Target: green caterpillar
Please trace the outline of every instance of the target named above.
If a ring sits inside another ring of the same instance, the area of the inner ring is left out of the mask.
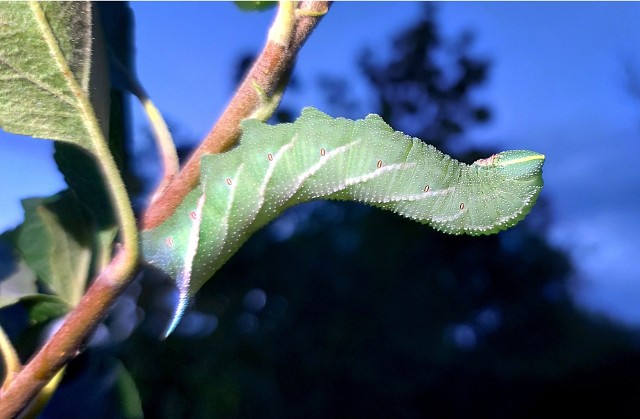
[[[206,155],[201,160],[201,186],[189,194],[172,217],[153,230],[144,231],[142,237],[143,253],[147,262],[161,269],[175,280],[180,293],[180,301],[166,335],[174,329],[191,297],[239,248],[252,234],[293,205],[315,199],[353,200],[389,210],[451,234],[491,234],[512,226],[524,218],[535,202],[543,185],[541,174],[545,156],[531,151],[506,151],[466,166],[417,139],[395,131],[376,115],[369,115],[363,120],[334,119],[313,108],[305,108],[297,122],[272,126],[253,120],[242,122],[243,133],[239,146],[226,153]]]

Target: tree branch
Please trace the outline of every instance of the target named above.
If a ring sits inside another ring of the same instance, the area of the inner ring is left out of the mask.
[[[79,353],[84,343],[102,319],[114,301],[128,283],[122,280],[123,275],[130,276],[131,268],[131,261],[126,249],[121,249],[103,272],[99,275],[76,307],[71,311],[62,325],[25,367],[15,377],[5,391],[0,394],[0,418],[15,418],[22,410],[63,366]]]
[[[256,114],[265,104],[263,99],[272,97],[288,78],[298,52],[329,6],[329,2],[319,1],[299,2],[297,9],[282,1],[265,47],[242,83],[221,117],[181,171],[167,187],[149,209],[144,220],[145,228],[151,228],[159,224],[172,214],[184,197],[198,184],[200,159],[203,154],[225,151],[234,145],[240,133],[239,121]],[[83,345],[128,283],[137,265],[137,238],[132,215],[123,209],[128,202],[125,196],[112,196],[119,211],[124,244],[103,272],[99,274],[80,302],[69,314],[63,324],[31,360],[15,377],[7,388],[0,393],[0,418],[15,418],[61,368],[80,352]]]
[[[289,7],[280,7],[271,29],[265,46],[218,121],[186,163],[178,175],[166,187],[163,191],[156,191],[157,198],[144,214],[143,229],[150,229],[159,225],[171,215],[189,192],[198,185],[200,173],[200,161],[203,154],[219,153],[230,149],[236,142],[240,134],[240,122],[258,111],[264,103],[256,87],[270,97],[276,93],[288,76],[293,67],[296,56],[301,47],[318,23],[320,19],[328,10],[330,2],[322,1],[305,1],[300,3],[291,17]]]

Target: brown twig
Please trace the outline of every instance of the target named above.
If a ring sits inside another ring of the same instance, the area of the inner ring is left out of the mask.
[[[323,15],[328,9],[330,2],[320,1],[307,1],[299,3],[289,33],[276,37],[270,36],[265,45],[263,50],[242,82],[224,112],[200,145],[190,157],[180,172],[166,187],[163,191],[156,192],[157,198],[144,214],[143,229],[150,229],[156,227],[171,215],[189,192],[198,185],[200,172],[200,159],[204,154],[217,153],[228,150],[235,144],[240,134],[240,121],[251,116],[261,105],[261,99],[256,89],[256,85],[269,96],[273,95],[291,70],[298,52]],[[278,16],[273,24],[278,24]],[[273,28],[270,34],[274,33]]]
[[[290,73],[298,51],[317,24],[321,16],[328,10],[329,2],[308,2],[299,4],[290,26],[284,25],[285,31],[272,31],[265,47],[219,120],[179,174],[168,186],[148,210],[144,224],[148,228],[158,225],[171,214],[186,195],[198,183],[200,158],[203,154],[220,152],[229,149],[235,142],[240,134],[239,125],[240,121],[250,116],[260,108],[262,100],[255,86],[270,97]],[[137,247],[133,249],[121,248],[102,273],[97,277],[80,302],[69,314],[60,328],[14,378],[9,386],[0,393],[0,419],[16,417],[61,368],[80,352],[84,343],[105,315],[117,297],[128,283],[122,279],[130,276],[137,262]]]
[[[23,369],[15,377],[6,390],[0,394],[0,418],[14,418],[26,406],[60,369],[79,353],[84,343],[104,316],[123,288],[127,284],[118,279],[125,273],[131,271],[131,263],[125,249],[121,249],[111,262],[97,278],[79,303],[69,314],[66,320],[58,330]]]

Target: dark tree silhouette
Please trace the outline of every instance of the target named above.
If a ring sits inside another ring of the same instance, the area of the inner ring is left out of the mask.
[[[371,85],[377,97],[376,107],[381,115],[389,124],[410,134],[429,141],[437,147],[447,149],[452,141],[463,138],[464,131],[472,125],[485,122],[490,118],[488,107],[473,102],[470,93],[485,82],[489,67],[488,61],[472,55],[470,51],[474,37],[469,31],[452,40],[442,39],[435,18],[435,6],[428,5],[423,8],[423,12],[418,23],[404,31],[392,41],[391,58],[387,63],[375,63],[370,49],[365,49],[360,58],[360,65],[365,77]]]

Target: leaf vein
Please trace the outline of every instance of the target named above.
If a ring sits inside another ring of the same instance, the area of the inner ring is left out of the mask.
[[[48,93],[54,97],[71,105],[77,108],[77,103],[67,97],[64,93],[39,79],[32,77],[27,73],[19,69],[13,65],[4,57],[0,56],[0,64],[5,66],[15,73],[15,77],[8,75],[4,77],[0,77],[0,80],[7,80],[24,79],[37,87],[44,92]]]

